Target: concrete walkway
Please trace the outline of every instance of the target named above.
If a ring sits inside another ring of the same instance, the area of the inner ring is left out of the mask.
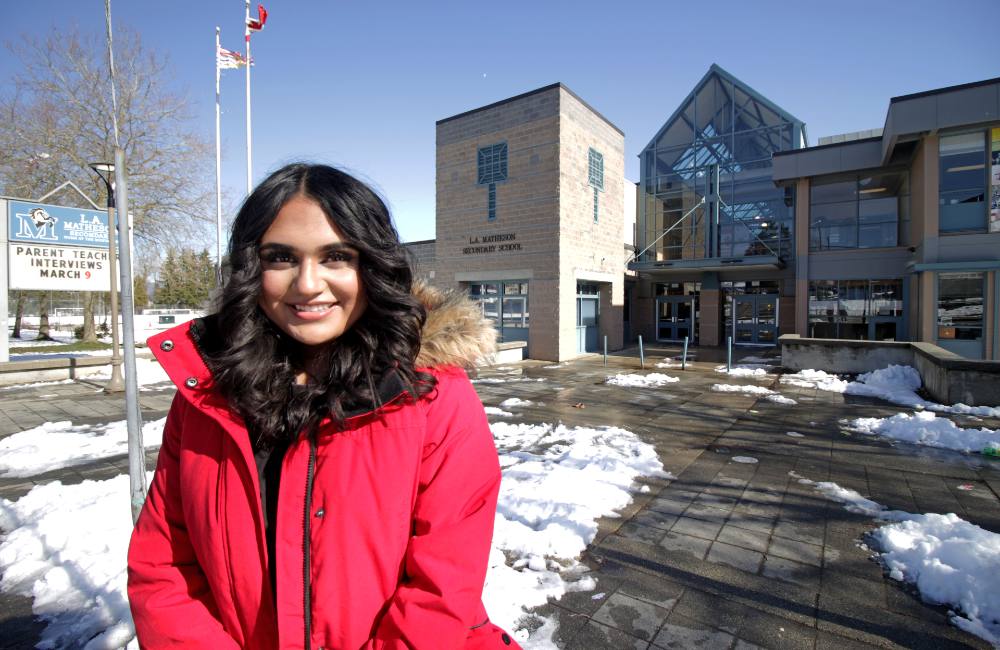
[[[677,349],[647,349],[646,371],[680,376],[681,381],[659,389],[623,388],[603,384],[608,374],[639,371],[639,358],[625,354],[611,357],[607,369],[597,355],[557,366],[534,361],[483,371],[481,377],[529,376],[547,379],[543,382],[476,383],[484,404],[495,406],[510,396],[533,400],[513,421],[587,426],[614,425],[629,429],[654,446],[674,480],[648,479],[620,518],[602,519],[598,536],[582,558],[598,581],[596,591],[570,593],[538,611],[558,618],[557,643],[563,648],[851,648],[856,647],[985,648],[989,645],[949,625],[945,608],[926,605],[895,581],[889,580],[860,544],[877,523],[829,501],[791,476],[789,472],[817,481],[834,481],[892,508],[917,513],[950,511],[991,531],[1000,533],[1000,461],[888,443],[842,430],[840,418],[890,415],[905,410],[876,400],[779,385],[775,374],[760,379],[730,378],[713,370],[724,358],[724,351],[695,349],[687,369],[651,367]],[[124,418],[123,400],[100,394],[97,386],[78,383],[0,391],[0,437],[49,421],[103,422]],[[29,600],[4,594],[0,596],[0,649],[33,647],[41,628],[32,618]],[[106,478],[125,471],[124,456],[22,480],[0,479],[0,497],[19,498],[36,483]],[[713,383],[752,384],[773,388],[798,401],[793,407],[744,395],[710,391]],[[142,392],[143,415],[147,421],[165,415],[173,390]],[[733,456],[756,457],[757,464],[734,463]],[[976,426],[1000,428],[1000,421],[975,422]],[[973,423],[957,415],[956,422],[969,427]],[[805,434],[802,438],[788,437],[788,430]],[[972,484],[973,490],[957,490],[959,484]]]

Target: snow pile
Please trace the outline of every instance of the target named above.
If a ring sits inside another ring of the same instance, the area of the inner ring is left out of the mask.
[[[128,453],[127,440],[128,436],[126,420],[99,425],[86,425],[74,426],[68,421],[45,423],[37,427],[19,432],[0,440],[0,476],[15,477],[25,477],[40,474],[54,469],[84,464],[92,460]],[[143,444],[147,449],[161,446],[165,417],[143,425]]]
[[[655,368],[673,368],[677,367],[682,364],[673,361],[667,357],[661,361],[655,364]]]
[[[489,406],[485,406],[484,410],[487,415],[492,415],[504,417],[511,417],[514,415],[512,412],[501,409],[501,408]]]
[[[8,531],[0,546],[0,589],[33,598],[33,613],[47,623],[39,646],[52,648],[71,647],[108,649],[124,647],[135,635],[126,594],[126,557],[132,522],[129,507],[129,476],[123,475],[105,481],[85,481],[81,484],[64,486],[58,481],[36,487],[16,502],[0,499],[0,528]]]
[[[750,385],[715,384],[711,388],[712,391],[720,392],[741,393],[749,395],[767,396],[775,394],[775,391],[762,386]]]
[[[793,374],[786,374],[781,377],[779,382],[805,388],[814,388],[826,391],[843,393],[846,389],[849,382],[841,379],[837,375],[831,374],[821,370],[805,369]]]
[[[515,397],[502,401],[499,406],[503,408],[524,407],[533,405],[533,402],[529,400],[525,400],[518,398]]]
[[[859,375],[856,381],[850,382],[846,388],[845,393],[850,394],[875,397],[906,406],[916,407],[928,403],[915,394],[922,384],[919,373],[914,368],[907,366],[890,365],[888,367]]]
[[[72,333],[54,330],[50,330],[49,336],[51,340],[37,340],[38,330],[31,330],[22,328],[20,334],[20,338],[11,337],[9,340],[9,347],[32,347],[51,346],[63,344],[71,344],[77,341]]]
[[[926,602],[947,604],[962,613],[951,613],[951,621],[959,628],[986,640],[1000,648],[1000,586],[995,576],[1000,563],[1000,535],[985,530],[952,514],[931,514],[911,515],[909,519],[878,528],[871,534],[881,550],[880,559],[893,579],[913,584]]]
[[[950,406],[924,400],[916,392],[921,386],[921,379],[917,370],[909,366],[890,365],[888,367],[859,375],[855,381],[845,381],[834,375],[818,370],[803,370],[797,373],[783,376],[781,382],[797,386],[856,395],[874,397],[912,408],[951,413],[1000,418],[1000,407],[970,406],[961,403]]]
[[[509,378],[488,377],[484,378],[471,379],[472,384],[496,384],[520,382],[543,382],[547,380],[544,378],[527,378],[521,377]]]
[[[767,375],[768,370],[760,365],[756,364],[746,364],[744,365],[733,366],[727,371],[727,366],[721,365],[714,368],[716,372],[726,373],[732,376],[741,377],[762,377]]]
[[[878,549],[878,559],[888,569],[890,578],[916,586],[924,602],[944,604],[956,609],[950,613],[950,621],[960,629],[984,639],[996,647],[1000,647],[1000,582],[994,578],[1000,562],[1000,534],[987,531],[953,514],[913,514],[901,511],[888,511],[885,507],[835,483],[827,482],[816,483],[790,472],[801,484],[809,484],[830,498],[845,504],[847,510],[892,522],[873,531],[871,537]]]
[[[769,401],[780,404],[793,405],[798,404],[795,400],[781,395],[775,391],[762,386],[750,385],[714,384],[711,388],[712,391],[721,392],[740,393],[753,396],[759,396],[763,397]]]
[[[66,379],[62,380],[37,382],[0,387],[0,391],[4,391],[52,385],[63,384],[68,384],[75,383],[76,380],[72,379]]]
[[[606,384],[624,387],[656,387],[671,383],[678,382],[680,378],[659,373],[651,373],[647,375],[631,374],[618,374],[612,377],[607,377]]]
[[[136,365],[137,383],[141,387],[168,382],[171,381],[166,373],[155,359],[136,358]],[[99,374],[88,375],[87,379],[91,381],[108,381],[111,377],[111,365],[104,367]],[[124,377],[124,364],[122,370]]]
[[[957,427],[951,420],[944,417],[937,417],[934,412],[920,411],[910,415],[903,413],[887,418],[857,418],[850,422],[851,428],[865,434],[876,435],[912,443],[967,452],[979,452],[986,448],[1000,449],[1000,431],[983,428],[978,429]]]
[[[498,423],[491,425],[504,467],[493,540],[493,549],[483,599],[492,620],[512,632],[519,641],[527,640],[529,621],[524,609],[544,604],[549,597],[558,598],[569,589],[588,590],[595,587],[594,579],[585,577],[576,582],[567,582],[563,577],[577,577],[582,567],[574,560],[596,536],[598,517],[612,516],[631,501],[630,486],[639,475],[666,475],[653,447],[641,441],[629,431],[613,427],[596,428]],[[513,567],[505,563],[505,557],[513,560]]]

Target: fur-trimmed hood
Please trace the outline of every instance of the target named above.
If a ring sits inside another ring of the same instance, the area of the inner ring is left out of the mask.
[[[452,365],[469,369],[494,356],[496,351],[496,331],[490,320],[483,317],[480,307],[463,294],[453,290],[442,290],[418,281],[413,288],[413,294],[425,307],[428,315],[421,333],[421,347],[416,360],[416,367]]]

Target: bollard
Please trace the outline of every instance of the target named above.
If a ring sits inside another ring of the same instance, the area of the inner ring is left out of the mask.
[[[683,345],[682,367],[682,371],[686,369],[686,361],[688,350],[689,337],[685,336],[684,338]]]
[[[644,359],[643,342],[642,337],[640,334],[638,337],[639,346],[640,364],[641,369],[644,369]]]
[[[727,338],[727,373],[731,373],[732,363],[732,335]]]
[[[607,367],[607,336],[603,336],[603,348],[604,362],[604,366]]]

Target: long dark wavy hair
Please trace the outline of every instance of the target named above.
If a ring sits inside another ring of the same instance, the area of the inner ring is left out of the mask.
[[[285,166],[270,175],[247,198],[236,217],[229,242],[229,275],[218,299],[216,312],[205,319],[206,334],[198,344],[219,390],[245,422],[255,448],[267,448],[314,430],[327,415],[340,427],[347,416],[380,406],[387,384],[405,388],[409,399],[416,399],[434,388],[433,376],[415,370],[414,363],[420,347],[420,334],[426,315],[423,305],[411,294],[412,273],[408,254],[399,239],[384,202],[365,184],[346,173],[330,166],[298,163]],[[257,304],[262,291],[262,271],[259,250],[261,239],[285,204],[296,195],[315,200],[331,222],[339,228],[347,244],[359,252],[358,271],[368,306],[350,329],[324,347],[321,358],[309,361],[313,382],[296,386],[295,376],[304,370],[302,346],[275,326]]]

